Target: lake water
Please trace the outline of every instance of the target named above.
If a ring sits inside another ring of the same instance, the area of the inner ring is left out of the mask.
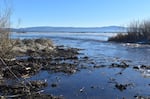
[[[70,75],[65,74],[61,73],[51,73],[46,71],[42,71],[36,75],[30,78],[31,79],[40,79],[42,80],[47,79],[49,83],[49,85],[49,86],[44,89],[44,93],[46,93],[56,95],[61,95],[68,99],[121,99],[125,96],[125,99],[134,99],[134,96],[137,95],[146,96],[150,96],[150,76],[145,76],[144,77],[142,72],[137,71],[132,68],[133,66],[146,65],[150,65],[150,47],[149,45],[145,45],[124,43],[119,43],[107,42],[107,39],[112,36],[117,35],[114,33],[13,33],[11,38],[18,38],[22,39],[27,38],[48,38],[52,40],[57,45],[64,45],[69,47],[73,47],[77,48],[84,49],[79,52],[89,57],[90,59],[98,64],[105,65],[109,65],[112,63],[117,63],[123,61],[127,62],[130,66],[130,67],[123,70],[119,68],[110,68],[106,66],[107,67],[101,68],[95,68],[84,69],[74,74]],[[117,83],[126,84],[131,83],[134,85],[127,87],[127,89],[123,91],[118,90],[115,86],[115,83],[110,83],[110,82],[114,78]],[[58,83],[58,87],[52,88],[50,85],[52,83]],[[118,75],[116,74],[122,70],[122,74]],[[150,74],[150,70],[146,72],[148,75]],[[80,92],[81,89],[83,89],[83,92]]]

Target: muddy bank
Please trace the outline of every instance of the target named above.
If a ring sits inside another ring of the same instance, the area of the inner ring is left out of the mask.
[[[56,96],[42,94],[42,88],[46,87],[48,82],[44,81],[29,81],[25,78],[29,78],[34,75],[43,70],[54,72],[61,72],[69,74],[72,74],[78,71],[78,59],[79,49],[73,48],[67,48],[63,46],[55,46],[52,42],[52,41],[45,39],[32,39],[34,40],[28,39],[29,40],[25,39],[26,40],[14,40],[15,44],[15,45],[12,49],[11,57],[6,59],[6,58],[1,57],[0,60],[0,78],[1,76],[0,90],[1,98],[11,98],[15,97],[19,98],[23,97],[26,99],[38,98],[55,99],[59,99],[63,97],[54,97]],[[17,82],[15,83],[11,83],[9,79],[10,79],[14,82]]]
[[[29,56],[27,55],[32,56],[39,56],[43,54],[53,52],[56,46],[55,46],[51,40],[47,39],[22,39],[24,40],[16,39],[18,40],[13,40],[11,41],[15,44],[14,45],[12,49],[12,53],[10,54],[14,55],[14,58],[20,56],[24,56],[22,55],[27,56]],[[41,53],[42,52],[44,53]]]
[[[21,44],[19,50],[16,48],[13,49],[14,53],[14,57],[7,59],[1,59],[5,62],[0,61],[1,67],[2,68],[1,73],[1,81],[0,88],[3,90],[0,90],[2,97],[19,97],[23,98],[24,97],[28,99],[37,98],[65,98],[69,99],[73,98],[76,99],[91,98],[91,95],[93,95],[93,99],[96,95],[98,97],[95,99],[104,98],[108,98],[112,97],[116,99],[121,99],[125,98],[134,99],[149,98],[149,93],[147,92],[149,87],[150,82],[145,82],[145,79],[140,80],[146,83],[142,84],[138,79],[144,77],[139,74],[143,72],[143,70],[149,70],[148,65],[133,65],[128,61],[117,58],[113,61],[109,60],[108,58],[104,57],[106,60],[101,59],[101,54],[98,54],[97,59],[90,56],[89,50],[87,55],[79,52],[87,52],[76,48],[71,48],[63,46],[55,46],[54,44],[49,48],[45,47],[44,49],[33,47],[29,42],[33,43],[35,47],[35,41],[34,39],[32,40],[27,40],[19,41]],[[95,57],[97,55],[96,50],[94,53]],[[41,43],[36,44],[39,46]],[[22,43],[27,41],[28,43]],[[131,94],[126,92],[132,92]]]

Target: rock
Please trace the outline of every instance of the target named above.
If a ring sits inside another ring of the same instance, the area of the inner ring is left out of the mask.
[[[83,57],[83,59],[88,59],[88,56],[84,56],[86,57]]]
[[[148,66],[142,65],[141,64],[140,68],[146,68]]]
[[[125,68],[129,67],[129,65],[123,61],[120,63],[113,63],[108,67],[113,68]]]
[[[96,65],[92,67],[96,68],[102,68],[106,66],[104,65]]]
[[[137,69],[142,75],[142,76],[146,77],[150,77],[150,66],[142,65],[141,66],[137,67],[139,66],[134,66],[133,69]]]
[[[139,69],[139,67],[138,66],[134,66],[133,69]]]
[[[125,83],[125,85],[121,84],[116,84],[115,87],[121,91],[126,90],[127,86]]]
[[[97,86],[92,85],[91,87],[92,89],[97,88],[99,87]]]
[[[52,83],[51,86],[52,87],[57,87],[57,84],[56,83]]]
[[[140,68],[145,69],[150,69],[150,66],[142,65],[141,64]]]
[[[116,81],[115,84],[116,82],[115,87],[121,91],[123,91],[127,89],[127,87],[132,86],[134,85],[132,83],[128,84],[118,84]]]

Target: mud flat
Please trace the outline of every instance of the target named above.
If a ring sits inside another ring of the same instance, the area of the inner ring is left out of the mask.
[[[32,80],[32,81],[27,79],[37,74],[42,70],[44,70],[52,72],[62,72],[67,74],[71,74],[76,73],[79,69],[79,60],[81,60],[78,56],[79,52],[77,52],[81,49],[73,48],[69,48],[62,46],[55,46],[52,42],[52,41],[45,39],[26,39],[22,40],[14,40],[15,44],[10,55],[11,56],[8,60],[8,58],[0,58],[0,75],[1,79],[0,80],[0,93],[1,93],[0,97],[3,98],[20,98],[31,99],[35,98],[39,99],[43,98],[50,99],[60,99],[64,97],[60,96],[56,96],[56,97],[52,95],[42,94],[43,91],[42,88],[46,87],[48,84],[46,80]],[[58,86],[55,84],[50,85],[54,87]]]

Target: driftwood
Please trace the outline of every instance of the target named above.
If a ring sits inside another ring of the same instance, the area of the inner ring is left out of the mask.
[[[10,67],[6,64],[4,60],[0,57],[0,60],[2,63],[9,71],[18,81],[22,81],[15,75],[15,72],[14,74]],[[24,79],[28,84],[32,87],[32,85],[28,80]],[[27,88],[28,88],[24,83],[23,85]]]

